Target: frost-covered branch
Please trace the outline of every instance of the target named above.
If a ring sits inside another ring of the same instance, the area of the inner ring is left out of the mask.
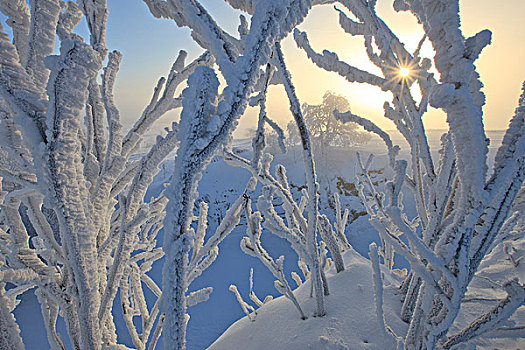
[[[344,262],[341,255],[341,249],[339,245],[336,240],[336,237],[331,224],[326,216],[327,215],[320,215],[319,220],[319,231],[324,242],[325,242],[331,253],[335,264],[336,272],[340,272],[344,270]]]
[[[396,157],[399,152],[400,148],[396,145],[394,146],[389,135],[375,124],[369,120],[365,118],[360,117],[350,112],[346,112],[342,113],[336,110],[333,113],[337,120],[339,120],[345,123],[350,122],[356,123],[360,125],[367,131],[374,133],[380,137],[384,142],[387,148],[388,153],[391,167],[394,167]]]
[[[519,284],[518,280],[512,280],[503,285],[508,294],[507,298],[498,303],[494,308],[478,318],[457,334],[447,339],[443,346],[444,349],[448,349],[458,344],[465,342],[486,332],[494,329],[503,321],[509,318],[517,308],[521,307],[525,302],[525,286]]]
[[[369,83],[376,86],[381,87],[386,84],[386,81],[380,77],[347,64],[344,62],[340,61],[336,53],[324,50],[322,55],[315,52],[311,47],[308,40],[307,34],[296,29],[294,31],[294,38],[298,47],[304,50],[312,61],[321,68],[326,70],[335,72],[342,76],[349,82]]]
[[[257,314],[256,310],[250,305],[244,301],[237,288],[237,286],[232,284],[231,286],[230,284],[229,290],[235,294],[237,300],[243,311],[250,321],[255,321],[255,318]],[[252,311],[253,315],[250,313]]]
[[[210,51],[215,58],[220,69],[228,81],[229,77],[233,77],[232,71],[233,65],[238,57],[240,48],[236,39],[231,36],[220,27],[206,9],[196,0],[185,1],[179,0],[172,1],[168,4],[165,0],[144,0],[153,16],[173,19],[178,26],[183,27],[189,27],[192,32],[192,38],[203,48]]]
[[[213,58],[208,51],[204,53],[188,65],[184,66],[184,61],[187,53],[181,50],[173,64],[167,78],[161,78],[158,82],[150,102],[140,117],[124,138],[122,147],[124,156],[129,156],[147,131],[149,130],[153,123],[168,111],[176,107],[181,107],[180,98],[175,98],[174,95],[176,88],[189,77],[196,67],[203,65],[211,65],[213,62]]]
[[[306,317],[287,281],[284,275],[283,265],[284,263],[284,256],[279,257],[276,261],[272,258],[262,246],[260,239],[262,233],[262,229],[261,225],[262,219],[260,212],[251,213],[251,200],[248,198],[245,211],[247,223],[247,237],[244,237],[241,242],[241,249],[247,254],[251,256],[256,257],[266,266],[277,280],[274,283],[275,288],[282,294],[292,301],[294,305],[298,310],[302,319],[306,319]]]
[[[337,238],[341,247],[341,251],[344,251],[350,248],[350,245],[345,234],[345,229],[348,219],[349,215],[349,211],[346,207],[343,213],[342,210],[340,198],[338,193],[336,192],[334,196],[336,215],[336,221],[335,226],[336,230]]]
[[[9,302],[5,295],[4,283],[0,281],[0,347],[7,349],[13,349],[20,350],[24,349],[24,345],[21,338],[20,334],[20,330],[15,320],[14,316],[8,306]]]
[[[19,56],[20,62],[26,62],[26,58],[28,47],[27,41],[29,36],[30,28],[30,9],[26,1],[22,0],[2,0],[0,3],[0,10],[4,15],[8,17],[7,24],[13,29],[13,43],[15,46]]]
[[[110,302],[115,296],[120,278],[122,275],[124,267],[124,262],[128,260],[133,249],[133,242],[139,225],[130,225],[139,212],[142,201],[147,189],[158,169],[161,161],[164,160],[174,147],[177,141],[177,128],[169,132],[164,138],[160,138],[157,143],[141,161],[141,164],[131,184],[125,203],[121,220],[120,228],[120,232],[112,266],[109,275],[105,293],[98,313],[100,321],[102,322],[110,306]]]
[[[413,54],[407,52],[397,37],[377,15],[373,6],[367,3],[340,0],[342,4],[356,17],[357,21],[350,19],[339,9],[340,25],[351,35],[365,35],[365,51],[373,63],[380,68],[387,83],[381,87],[393,93],[393,104],[385,103],[385,117],[392,120],[410,146],[410,167],[391,160],[395,178],[386,184],[385,193],[378,192],[367,174],[368,165],[361,165],[359,192],[371,217],[371,223],[380,233],[381,239],[410,261],[412,272],[403,285],[404,301],[401,318],[410,322],[405,347],[434,348],[445,335],[457,315],[465,291],[509,214],[510,209],[523,182],[523,142],[522,99],[497,156],[494,174],[485,183],[486,155],[487,150],[482,122],[483,93],[473,63],[484,47],[490,43],[490,32],[483,31],[468,39],[463,38],[460,30],[457,2],[444,0],[433,3],[422,0],[395,1],[395,9],[412,11],[423,25],[425,33]],[[443,136],[439,162],[435,168],[421,118],[428,104],[446,111],[450,130]],[[339,62],[333,54],[317,55],[308,45],[304,34],[296,32],[296,41],[316,64],[322,67],[332,61]],[[420,57],[422,43],[428,39],[436,51],[434,63],[441,76],[439,85],[428,71],[431,66],[430,61]],[[400,192],[404,186],[411,190],[416,204],[417,217],[409,221],[402,206]],[[417,105],[407,87],[414,83],[419,85],[422,97]],[[347,113],[346,117],[373,130],[373,124]],[[408,67],[415,76],[402,79],[397,71],[402,67]],[[399,236],[407,237],[408,244],[403,243]],[[390,255],[385,247],[385,263]]]
[[[250,271],[249,286],[250,284],[250,292],[249,296],[252,301],[259,307],[273,300],[273,296],[269,295],[266,296],[263,301],[260,300],[255,293],[253,289],[253,268],[251,268]]]
[[[347,76],[348,65],[338,59],[336,54],[325,50],[322,55],[315,53],[309,44],[305,33],[295,30],[294,37],[298,46],[307,52],[308,57],[321,68],[330,71],[335,71],[352,82],[366,83],[377,86],[384,90],[390,91],[394,95],[393,99],[395,110],[385,103],[385,116],[393,120],[397,127],[409,144],[411,151],[415,154],[413,171],[413,181],[416,186],[412,190],[417,193],[418,198],[424,196],[425,185],[421,182],[423,177],[419,164],[420,160],[424,165],[427,171],[426,176],[435,177],[434,168],[428,143],[425,135],[421,117],[424,111],[428,97],[429,89],[435,82],[428,70],[429,66],[426,61],[419,63],[403,46],[399,40],[377,15],[373,7],[363,3],[348,1],[339,1],[344,5],[358,18],[359,22],[352,21],[339,9],[340,24],[350,35],[364,35],[365,48],[370,60],[380,68],[384,78],[365,72],[353,67],[351,71],[351,77]],[[423,93],[418,107],[407,88],[413,81],[417,81]],[[399,78],[399,70],[405,66],[409,66],[414,75],[406,79]],[[426,224],[424,203],[418,199],[417,208],[423,225]],[[379,51],[376,55],[372,46],[372,37]]]
[[[95,288],[96,282],[96,252],[95,241],[87,214],[89,210],[83,199],[90,197],[85,186],[81,165],[80,142],[76,136],[80,127],[80,112],[83,108],[87,98],[87,86],[100,67],[100,58],[90,47],[77,40],[69,40],[62,41],[61,56],[49,56],[45,61],[51,72],[48,94],[50,98],[50,105],[55,107],[48,110],[48,129],[50,134],[47,159],[49,178],[53,185],[46,194],[54,199],[59,224],[63,232],[62,239],[67,248],[77,259],[72,261],[72,268],[76,277],[75,281],[81,298],[80,313],[90,316],[81,320],[80,327],[83,346],[99,348],[98,337],[98,327],[95,310],[99,304],[99,296]]]
[[[371,243],[369,247],[369,255],[372,265],[374,285],[374,295],[376,306],[376,314],[378,321],[380,330],[385,337],[392,336],[396,339],[397,337],[386,323],[383,307],[383,285],[380,267],[379,262],[379,257],[377,245],[375,243]]]
[[[27,73],[18,56],[15,46],[10,42],[9,37],[4,33],[0,23],[0,47],[1,51],[0,60],[0,69],[1,95],[4,100],[7,101],[13,112],[12,118],[18,125],[23,127],[24,133],[29,136],[28,141],[34,149],[45,139],[45,120],[46,100],[44,96],[43,91],[33,84],[31,76]]]
[[[186,52],[179,52],[167,77],[159,80],[148,105],[130,131],[123,136],[113,94],[120,53],[110,53],[101,81],[97,78],[107,54],[105,35],[108,14],[105,0],[60,1],[56,0],[0,1],[0,8],[12,30],[12,37],[0,29],[0,280],[15,286],[0,292],[0,327],[8,348],[20,348],[20,341],[12,313],[22,292],[35,288],[51,347],[65,348],[55,326],[63,318],[72,347],[95,349],[117,346],[116,314],[111,308],[117,304],[124,312],[123,320],[136,349],[154,349],[164,328],[165,348],[184,348],[187,307],[209,299],[211,287],[188,293],[190,283],[217,259],[219,244],[238,223],[245,208],[250,231],[243,244],[244,250],[264,261],[277,280],[274,286],[301,310],[284,275],[282,258],[274,260],[253,237],[261,237],[262,227],[287,240],[299,256],[298,265],[316,288],[318,316],[323,314],[322,296],[328,290],[324,271],[330,264],[325,248],[328,244],[339,271],[343,267],[339,251],[349,247],[344,231],[348,216],[337,197],[335,233],[327,218],[319,214],[314,164],[305,123],[279,43],[303,20],[312,5],[337,2],[333,0],[227,1],[234,7],[251,15],[250,23],[242,16],[238,39],[226,32],[198,0],[145,0],[153,16],[173,19],[178,26],[189,27],[196,42],[207,51],[190,64],[185,64]],[[318,67],[339,73],[349,81],[370,84],[392,94],[392,102],[384,104],[384,112],[409,144],[409,162],[396,159],[397,150],[388,135],[374,124],[353,115],[344,115],[380,136],[388,146],[393,178],[380,191],[368,175],[371,159],[360,168],[358,188],[374,227],[380,232],[386,266],[393,268],[393,252],[406,256],[412,271],[403,285],[404,301],[401,317],[409,322],[405,347],[433,349],[443,340],[462,342],[500,325],[523,299],[523,287],[512,289],[502,304],[463,329],[458,335],[445,338],[460,309],[464,294],[491,247],[498,246],[511,260],[509,266],[521,266],[506,238],[522,224],[515,201],[525,178],[523,97],[496,157],[493,174],[486,176],[487,147],[482,122],[483,93],[474,62],[491,39],[487,30],[465,39],[460,31],[457,1],[445,0],[395,0],[395,9],[413,11],[426,32],[413,53],[409,52],[376,12],[376,1],[338,0],[354,17],[338,9],[340,26],[350,35],[363,37],[365,54],[380,70],[375,75],[342,62],[335,53],[324,51],[320,55],[311,47],[305,33],[294,31],[296,43]],[[281,128],[266,114],[266,91],[270,84],[284,84],[301,138],[308,186],[299,202],[294,199],[283,166],[270,173],[271,156],[264,154],[264,124],[283,136]],[[221,150],[229,163],[248,169],[254,178],[230,208],[216,231],[207,236],[207,204],[201,204],[196,217],[194,206],[202,171]],[[252,161],[229,151],[234,128],[249,102],[261,108]],[[422,119],[429,104],[446,111],[450,130],[442,138],[439,161],[434,164]],[[142,137],[163,114],[182,106],[181,124],[174,123],[146,153],[137,154]],[[161,164],[172,150],[178,150],[170,187],[150,201],[144,196]],[[256,181],[264,185],[256,214],[246,207]],[[417,216],[411,218],[402,206],[405,187],[416,202]],[[162,286],[148,275],[154,263],[165,256]],[[81,19],[88,24],[90,44],[72,31]],[[434,63],[422,56],[422,46],[428,39],[435,51]],[[379,260],[375,252],[376,297],[382,293]],[[219,81],[212,67],[216,61],[227,85],[219,95]],[[273,197],[282,198],[284,215],[277,214]],[[255,294],[250,276],[250,299],[259,306],[263,303]],[[188,87],[180,97],[175,95],[177,88],[188,79]],[[145,296],[151,291],[156,298],[154,305],[147,305]],[[60,41],[60,54],[51,57],[57,37]],[[405,79],[398,74],[403,66],[413,72]],[[411,86],[417,84],[422,98],[414,98]],[[164,228],[164,247],[157,245],[157,237]],[[439,84],[431,72],[435,67],[440,75]],[[325,242],[316,242],[319,229]],[[297,284],[303,283],[299,276],[291,274]],[[120,303],[113,302],[120,291]]]
[[[177,344],[180,349],[185,347],[184,337],[186,324],[185,279],[189,249],[189,225],[192,217],[191,212],[196,196],[196,187],[202,170],[211,160],[216,151],[228,141],[239,117],[246,107],[248,97],[259,73],[259,66],[267,64],[274,42],[280,40],[296,25],[303,19],[309,7],[304,1],[291,1],[284,5],[271,1],[258,3],[252,19],[250,32],[246,38],[245,54],[236,60],[232,70],[223,70],[223,74],[234,74],[230,77],[225,77],[228,84],[223,93],[223,101],[216,107],[218,81],[213,71],[209,68],[199,67],[189,79],[184,95],[180,132],[189,136],[181,144],[178,151],[172,183],[166,194],[169,200],[168,210],[175,214],[165,221],[165,239],[166,261],[163,273],[163,291],[173,299],[164,301],[166,335],[164,339],[166,346]],[[196,2],[192,2],[189,6],[194,9]],[[204,15],[203,20],[209,18]]]
[[[322,287],[321,272],[317,243],[318,200],[316,176],[315,167],[309,133],[305,123],[297,96],[284,60],[283,54],[279,42],[275,44],[276,63],[290,102],[290,111],[291,111],[300,134],[303,152],[302,153],[306,176],[307,189],[309,198],[307,206],[308,218],[308,226],[305,235],[307,248],[309,256],[310,268],[312,276],[311,280],[314,288],[317,304],[317,316],[321,316],[325,315]]]
[[[522,88],[522,93],[519,100],[519,104],[511,121],[502,141],[502,145],[498,150],[496,155],[493,174],[485,186],[491,198],[490,204],[486,207],[475,228],[470,256],[471,260],[470,275],[472,278],[474,272],[481,262],[482,257],[486,255],[508,215],[515,198],[519,191],[525,178],[525,126],[525,82]]]
[[[188,265],[187,279],[189,284],[202,273],[205,269],[210,266],[217,257],[218,253],[218,246],[224,239],[238,224],[246,202],[246,192],[253,191],[256,183],[255,179],[251,178],[246,186],[245,190],[228,209],[223,219],[213,234],[203,243],[207,225],[205,216],[207,215],[207,205],[200,205],[204,209],[199,215],[197,229],[192,246],[193,253]]]
[[[9,292],[15,306],[16,290],[27,290],[27,286],[35,287],[42,313],[49,342],[53,348],[65,348],[56,331],[58,317],[64,318],[71,346],[96,349],[117,344],[116,329],[111,309],[118,289],[123,287],[121,297],[130,301],[125,322],[137,348],[144,348],[159,339],[163,318],[159,323],[159,299],[150,311],[144,301],[142,281],[160,298],[160,288],[146,275],[154,262],[165,254],[156,247],[156,236],[162,226],[167,199],[162,195],[148,203],[144,196],[160,164],[177,145],[177,125],[164,137],[159,137],[150,151],[139,157],[140,161],[130,160],[137,150],[138,143],[151,124],[166,112],[181,105],[180,98],[173,97],[177,86],[184,82],[198,64],[211,64],[213,59],[207,52],[189,66],[184,65],[185,52],[178,57],[165,84],[149,108],[150,114],[138,121],[126,139],[122,137],[118,111],[113,100],[113,90],[121,54],[115,51],[110,53],[100,86],[96,78],[107,52],[104,39],[107,16],[106,1],[98,0],[73,1],[38,0],[30,2],[0,2],[0,10],[11,19],[7,22],[13,29],[14,44],[0,26],[0,93],[0,120],[2,128],[0,140],[0,215],[2,222],[0,241],[0,256],[7,264],[0,268],[1,280],[17,285]],[[85,44],[81,35],[71,33],[84,15],[90,31],[90,44]],[[60,39],[60,55],[46,57],[52,52],[56,38]],[[133,318],[138,316],[142,319],[141,335]],[[148,337],[157,323],[153,337]],[[48,96],[43,95],[46,84]],[[102,321],[93,316],[98,313]]]
[[[77,3],[72,1],[68,1],[64,12],[60,13],[56,31],[58,36],[60,40],[64,40],[70,37],[74,29],[80,22],[82,18],[82,12]]]
[[[31,25],[27,40],[27,50],[25,56],[25,60],[22,62],[26,70],[33,80],[37,89],[44,91],[49,75],[49,70],[44,64],[44,58],[53,52],[56,35],[56,29],[61,9],[61,5],[59,0],[33,0],[31,6]]]
[[[251,162],[231,152],[227,151],[224,154],[226,163],[227,162],[231,165],[241,167],[250,171],[254,177],[264,185],[274,189],[279,196],[286,202],[288,209],[289,207],[293,218],[292,222],[299,226],[301,232],[306,231],[307,223],[306,218],[303,216],[304,208],[302,208],[295,202],[288,186],[284,186],[274,177],[269,172],[269,167],[273,157],[269,154],[265,153],[261,162],[261,168],[259,169],[253,166]],[[306,201],[304,201],[304,205],[306,205]]]
[[[108,12],[106,5],[106,0],[80,0],[78,4],[81,8],[88,25],[90,33],[90,45],[103,57],[106,55],[107,51],[105,43],[105,35]]]

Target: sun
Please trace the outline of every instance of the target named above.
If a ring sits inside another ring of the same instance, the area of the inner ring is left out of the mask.
[[[406,67],[401,67],[399,71],[399,75],[403,78],[407,78],[410,74],[410,69]]]

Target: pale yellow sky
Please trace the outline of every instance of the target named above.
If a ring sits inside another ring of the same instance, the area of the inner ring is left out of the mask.
[[[525,11],[525,0],[504,0],[500,1],[482,0],[460,0],[461,9],[462,29],[465,36],[470,36],[486,28],[492,30],[492,44],[485,49],[476,63],[483,84],[487,102],[483,112],[486,129],[505,129],[516,107],[522,83],[525,78],[525,26],[522,18]],[[324,90],[333,90],[349,98],[354,113],[367,117],[386,129],[394,128],[393,124],[383,117],[383,101],[391,101],[391,95],[369,85],[356,83],[350,84],[336,74],[325,72],[311,63],[303,52],[299,51],[291,38],[287,38],[283,46],[300,101],[311,103],[320,103]],[[307,31],[311,44],[318,53],[325,49],[337,52],[341,59],[360,68],[377,72],[376,68],[367,60],[361,39],[349,36],[340,29],[336,13],[332,6],[314,7],[301,29]],[[379,0],[377,7],[380,15],[411,51],[415,48],[423,33],[414,16],[409,13],[396,13],[392,8],[391,1]],[[285,96],[281,88],[274,87],[270,94],[269,111],[278,120],[282,117]],[[423,117],[427,128],[442,129],[447,127],[444,114],[438,110],[432,109]],[[423,50],[423,56],[432,58],[433,52],[431,46],[427,41]]]
[[[150,98],[153,87],[160,76],[167,74],[178,50],[183,49],[188,50],[190,58],[195,57],[202,52],[190,38],[188,29],[177,28],[171,21],[154,19],[147,11],[142,1],[112,0],[107,4],[116,8],[110,8],[108,27],[108,48],[122,50],[124,56],[116,88],[116,99],[125,123],[129,124],[138,117]],[[493,32],[493,43],[484,50],[476,64],[485,88],[487,103],[484,109],[486,129],[505,129],[516,106],[522,82],[525,78],[525,27],[523,21],[525,10],[525,0],[460,0],[463,33],[468,37],[487,27]],[[325,90],[332,90],[347,97],[354,113],[371,119],[385,129],[392,129],[394,125],[383,117],[383,102],[391,99],[390,94],[365,84],[350,84],[336,74],[323,71],[309,61],[303,51],[299,50],[290,35],[283,43],[286,61],[291,72],[300,101],[312,104],[320,103]],[[365,56],[362,39],[345,34],[339,26],[337,14],[332,5],[315,7],[300,28],[306,31],[315,50],[319,52],[326,49],[337,52],[340,58],[360,68],[378,72]],[[377,8],[380,15],[412,52],[423,33],[415,18],[409,13],[396,13],[392,8],[392,0],[378,0]],[[291,118],[285,93],[282,87],[272,86],[270,90],[268,104],[269,115],[284,128]],[[201,0],[225,29],[236,35],[239,14],[222,1],[214,0]],[[447,127],[443,113],[436,110],[430,110],[423,119],[427,128],[442,129]],[[243,136],[243,130],[255,126],[257,109],[249,108],[236,135]],[[431,45],[427,42],[423,49],[423,56],[432,58]],[[162,122],[167,125],[178,113],[171,113]],[[140,26],[131,26],[128,18],[134,18]]]

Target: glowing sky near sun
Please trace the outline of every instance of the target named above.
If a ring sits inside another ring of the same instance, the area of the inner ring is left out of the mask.
[[[172,21],[155,19],[148,13],[146,5],[140,0],[108,0],[109,15],[107,37],[107,45],[110,50],[119,49],[124,55],[116,86],[115,97],[125,125],[137,119],[150,98],[152,90],[159,77],[167,74],[180,48],[188,51],[191,60],[203,51],[192,41],[188,28],[178,29]],[[487,27],[493,32],[493,43],[483,51],[476,64],[485,88],[487,103],[484,109],[485,126],[489,129],[504,129],[513,113],[520,93],[521,83],[525,78],[525,32],[522,19],[525,12],[525,0],[464,0],[460,2],[463,33],[468,37]],[[377,88],[358,83],[350,84],[336,74],[323,71],[310,62],[302,51],[298,50],[292,38],[288,37],[282,44],[300,101],[312,104],[320,103],[325,90],[332,90],[347,97],[354,113],[367,117],[388,130],[394,125],[383,117],[382,108],[384,101],[390,101],[390,94],[382,92]],[[300,28],[307,32],[313,48],[320,53],[324,48],[336,52],[341,59],[360,68],[379,73],[376,67],[367,60],[362,39],[349,36],[340,29],[336,12],[332,5],[315,7]],[[378,0],[378,12],[411,52],[421,38],[422,32],[414,17],[408,13],[396,13],[392,8],[392,0]],[[221,26],[235,36],[240,12],[232,9],[221,0],[201,0]],[[270,116],[284,127],[291,118],[283,88],[273,86],[269,92],[268,108]],[[432,109],[424,117],[426,128],[446,128],[444,113]],[[247,112],[237,135],[241,137],[243,129],[253,127],[257,111],[251,107]],[[432,57],[432,49],[427,41],[422,50],[422,57]],[[77,31],[87,38],[85,23],[81,23]],[[178,113],[172,113],[162,121],[167,125],[170,118],[175,118]],[[0,16],[0,21],[5,22],[5,17]],[[3,29],[9,31],[5,24]]]

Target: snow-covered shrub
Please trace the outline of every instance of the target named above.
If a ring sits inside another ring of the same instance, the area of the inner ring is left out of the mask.
[[[163,291],[173,297],[163,300],[163,310],[166,314],[164,342],[166,346],[184,347],[186,317],[185,313],[184,278],[188,254],[190,250],[189,228],[191,221],[191,211],[197,195],[196,188],[202,171],[217,151],[227,148],[238,120],[246,108],[250,95],[258,85],[267,85],[270,72],[263,72],[260,67],[269,66],[272,53],[280,52],[279,42],[298,24],[303,20],[311,6],[311,2],[306,0],[270,1],[260,1],[254,6],[241,3],[231,4],[253,12],[249,29],[243,17],[239,28],[240,40],[234,38],[220,28],[203,6],[198,1],[179,1],[145,0],[154,16],[173,19],[178,26],[189,27],[192,31],[192,36],[199,45],[212,53],[227,84],[219,98],[215,90],[215,82],[210,84],[215,74],[210,70],[202,71],[200,79],[189,85],[187,90],[194,96],[206,96],[199,107],[189,102],[182,111],[181,124],[187,107],[189,119],[193,111],[205,125],[193,124],[186,146],[181,145],[177,157],[174,179],[167,191],[169,216],[165,222],[165,243],[166,261],[163,274]],[[310,255],[314,257],[312,261],[319,315],[324,315],[321,280],[319,269],[315,224],[317,216],[316,203],[311,208],[313,224],[308,233]],[[311,179],[312,191],[315,183],[315,174]],[[308,172],[313,173],[313,159]],[[220,101],[217,106],[213,103],[214,99]],[[260,159],[256,159],[254,164],[258,164]]]
[[[276,42],[273,53],[275,57],[267,66],[264,84],[257,95],[252,99],[260,108],[258,127],[252,142],[253,154],[251,161],[229,151],[224,153],[226,161],[235,166],[243,167],[251,172],[255,179],[263,185],[262,192],[257,201],[257,211],[252,213],[251,202],[249,198],[246,207],[247,235],[241,242],[241,249],[249,255],[259,258],[275,277],[275,288],[293,302],[302,319],[306,318],[289,285],[283,271],[284,255],[274,260],[263,247],[260,238],[262,232],[261,223],[264,217],[263,226],[278,237],[287,240],[298,256],[298,265],[302,268],[305,279],[310,279],[312,289],[315,293],[317,309],[315,315],[320,316],[325,315],[323,296],[330,294],[325,275],[325,268],[329,267],[325,252],[328,245],[334,258],[338,272],[344,269],[340,252],[349,247],[344,232],[348,212],[342,215],[340,205],[337,214],[337,237],[327,216],[319,214],[319,194],[310,135],[289,73],[286,67],[280,44]],[[273,176],[270,172],[270,167],[273,157],[265,151],[266,143],[265,124],[277,131],[281,138],[280,142],[284,150],[284,134],[266,114],[266,99],[267,87],[274,73],[275,68],[280,80],[284,86],[290,102],[290,108],[300,136],[306,183],[299,203],[296,202],[292,195],[284,166],[278,165]],[[277,214],[274,204],[274,196],[278,196],[283,201],[284,219]],[[303,283],[296,273],[292,278],[299,284]],[[318,243],[317,230],[327,244],[322,241]],[[306,209],[307,217],[303,216]]]
[[[163,192],[155,198],[146,199],[145,194],[160,164],[180,142],[184,148],[186,138],[179,136],[176,122],[165,136],[159,135],[154,145],[144,154],[137,153],[142,139],[156,120],[169,111],[182,106],[181,97],[174,97],[175,91],[197,67],[214,63],[211,54],[207,51],[190,64],[185,64],[186,53],[181,50],[167,78],[159,79],[150,102],[129,132],[123,134],[118,110],[113,101],[113,88],[122,55],[117,50],[108,54],[104,40],[107,12],[105,1],[48,1],[0,1],[0,10],[9,18],[7,22],[13,29],[13,42],[0,27],[0,89],[0,276],[1,348],[15,349],[24,347],[12,313],[19,295],[33,287],[40,304],[49,343],[53,349],[65,349],[64,335],[57,334],[57,319],[62,316],[66,325],[70,344],[75,348],[96,349],[117,345],[117,336],[113,313],[114,300],[118,292],[125,324],[136,349],[154,348],[159,337],[166,317],[161,311],[161,288],[148,275],[153,263],[164,256],[164,249],[158,246],[156,238],[163,225],[168,199]],[[221,225],[211,241],[204,242],[206,209],[202,204],[196,239],[192,239],[193,255],[182,285],[190,284],[216,257],[218,240],[214,237],[230,232],[231,226]],[[91,33],[89,44],[72,32],[83,16]],[[190,306],[207,299],[211,289],[205,288],[184,297]],[[214,77],[208,70],[200,70],[192,77],[193,81]],[[155,304],[147,305],[145,299],[146,288],[158,298]],[[57,36],[60,41],[60,55],[51,55]],[[103,70],[101,85],[96,81],[104,59],[108,61]],[[182,129],[191,128],[183,118]],[[197,107],[191,104],[185,113]]]
[[[359,190],[373,225],[379,232],[383,243],[382,254],[388,267],[392,269],[394,252],[403,255],[410,263],[411,271],[401,288],[404,301],[401,316],[409,325],[408,333],[403,336],[406,349],[432,349],[438,346],[449,348],[497,327],[522,304],[525,293],[523,282],[501,281],[509,296],[457,334],[450,334],[449,330],[462,306],[463,298],[480,265],[497,239],[517,223],[514,215],[509,218],[510,210],[525,177],[525,103],[523,95],[497,155],[491,175],[487,170],[487,141],[483,125],[482,110],[485,100],[474,64],[482,49],[490,43],[491,33],[485,30],[470,38],[463,37],[460,29],[458,1],[398,0],[393,2],[396,10],[413,12],[426,32],[414,53],[409,52],[375,11],[376,1],[361,1],[339,0],[346,10],[337,9],[341,27],[349,34],[363,37],[367,56],[380,70],[380,75],[364,71],[339,60],[336,54],[325,50],[319,55],[309,44],[306,33],[295,30],[294,35],[297,44],[315,64],[324,69],[338,73],[350,82],[368,83],[393,94],[393,101],[384,105],[385,117],[392,120],[409,145],[410,155],[408,162],[397,158],[399,148],[393,145],[389,135],[368,120],[347,112],[334,111],[334,115],[342,121],[355,122],[381,137],[386,144],[394,176],[386,185],[385,193],[378,192],[367,174],[372,158],[360,162]],[[429,104],[446,112],[449,129],[443,136],[439,160],[436,164],[431,155],[422,119]],[[438,82],[430,71],[432,60],[420,57],[420,48],[425,40],[430,40],[435,52],[434,67],[441,75]],[[417,217],[409,218],[403,208],[401,192],[406,187],[416,201]],[[418,84],[422,97],[417,103],[409,88],[414,84]],[[410,70],[408,77],[402,77],[400,71],[403,67]],[[356,20],[349,18],[345,12],[349,11]]]
[[[183,51],[176,60],[168,77],[159,80],[150,103],[128,134],[123,134],[112,91],[122,54],[116,51],[108,54],[104,40],[107,15],[106,0],[61,1],[57,0],[38,0],[28,3],[21,1],[0,1],[0,10],[9,17],[8,24],[13,28],[13,41],[2,30],[0,34],[1,106],[1,256],[1,297],[3,314],[11,312],[17,296],[30,288],[36,288],[51,347],[64,348],[64,341],[55,331],[58,315],[64,318],[72,347],[95,349],[116,344],[117,338],[112,309],[118,290],[125,323],[136,348],[154,348],[163,328],[165,348],[185,348],[186,307],[207,299],[209,288],[186,295],[188,285],[217,257],[217,245],[236,225],[244,203],[242,197],[231,207],[215,233],[205,242],[207,205],[201,204],[195,232],[189,227],[195,219],[193,212],[200,173],[215,154],[229,144],[238,119],[244,112],[250,96],[265,74],[259,67],[268,65],[275,43],[283,39],[307,14],[312,3],[305,0],[267,1],[248,7],[252,14],[250,28],[244,19],[239,29],[241,39],[235,39],[221,29],[198,1],[145,1],[154,16],[174,19],[177,25],[191,27],[193,39],[207,51],[190,65],[183,64],[186,55]],[[180,127],[176,122],[166,136],[160,136],[147,154],[133,160],[141,140],[153,123],[168,111],[182,106]],[[156,198],[146,202],[144,195],[160,164],[179,143],[171,185]],[[18,329],[9,315],[1,325],[6,348],[20,347]],[[165,256],[162,289],[147,274],[154,262]],[[72,32],[84,16],[90,32],[89,44]],[[228,86],[219,94],[217,77],[213,69],[196,66],[210,66],[215,61]],[[145,303],[144,288],[150,289],[158,298],[152,308]],[[175,89],[192,74],[181,97],[174,97]],[[165,228],[163,248],[157,248],[156,237],[161,228]],[[50,57],[57,36],[60,40],[60,55]],[[311,249],[316,252],[315,230],[310,230]],[[106,58],[107,62],[100,86],[97,76]],[[323,314],[321,288],[317,288],[321,304],[319,314]]]

